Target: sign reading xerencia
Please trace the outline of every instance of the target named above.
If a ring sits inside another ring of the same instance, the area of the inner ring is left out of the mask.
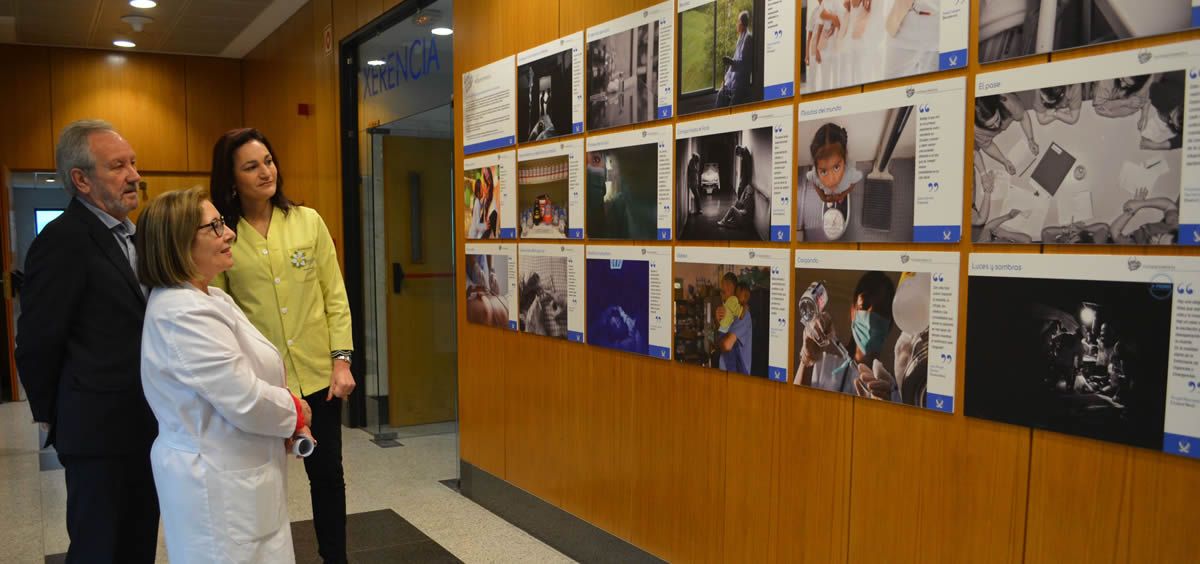
[[[398,87],[402,84],[419,80],[441,70],[438,46],[434,37],[425,39],[416,39],[396,50],[389,51],[382,59],[386,64],[375,66],[364,66],[362,70],[364,88],[363,92],[364,98],[369,98]]]

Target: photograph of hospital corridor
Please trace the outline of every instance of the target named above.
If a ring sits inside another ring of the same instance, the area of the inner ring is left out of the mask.
[[[717,0],[679,13],[678,114],[683,115],[724,107],[761,101],[763,97],[764,40],[758,30],[763,29],[765,0]]]
[[[649,262],[644,260],[588,259],[586,263],[587,292],[586,303],[588,325],[587,340],[589,344],[645,355],[649,353]]]
[[[1133,38],[1157,35],[1188,29],[1192,22],[1190,2],[1185,0],[980,0],[979,15],[979,62],[985,63],[1023,56]]]
[[[587,130],[592,131],[604,128],[656,120],[658,101],[659,24],[658,20],[588,43],[587,108]]]
[[[772,127],[757,128],[676,140],[676,218],[675,223],[679,240],[769,240],[772,194]]]
[[[559,136],[572,134],[572,96],[572,52],[568,49],[519,66],[517,72],[517,115],[518,141],[523,142],[541,141]]]
[[[586,160],[586,190],[587,236],[590,238],[656,240],[658,185],[658,143],[641,145],[588,152]]]
[[[941,0],[802,0],[800,6],[802,17],[801,54],[801,93],[811,93],[939,71],[939,45],[941,34]]]
[[[499,237],[499,214],[500,200],[498,187],[499,175],[499,164],[465,171],[463,176],[464,232],[467,239],[493,239]]]
[[[524,161],[518,164],[518,208],[519,238],[566,239],[569,220],[567,208],[570,167],[569,157],[565,155]]]
[[[520,277],[518,287],[519,316],[518,321],[520,331],[549,337],[566,338],[568,327],[567,290],[567,257],[531,256],[525,255],[519,258]]]
[[[768,324],[770,309],[770,268],[763,267],[674,262],[674,298],[675,308],[674,353],[677,361],[762,377],[769,377],[769,344]]]
[[[793,350],[796,371],[793,384],[916,406],[925,407],[928,370],[931,275],[926,273],[816,269],[795,269],[796,287],[800,291],[793,319],[797,320]]]
[[[508,295],[508,282],[512,267],[509,257],[503,255],[469,254],[465,256],[466,292],[466,316],[468,322],[504,328],[508,326],[510,297]]]
[[[851,115],[829,120],[801,121],[797,128],[798,149],[797,240],[804,241],[913,241],[916,134],[916,117],[911,106],[897,108]]]
[[[1121,77],[1032,90],[976,97],[974,112],[974,190],[972,212],[972,237],[975,242],[1168,245],[1178,242],[1185,79],[1184,70],[1169,73]]]
[[[1155,449],[1162,447],[1173,291],[1172,284],[970,276],[968,290],[965,396],[965,415]]]

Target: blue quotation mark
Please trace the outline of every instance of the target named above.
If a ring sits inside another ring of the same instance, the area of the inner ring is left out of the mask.
[[[932,280],[935,282],[944,282],[945,278],[943,273],[934,273],[932,276]]]
[[[930,192],[938,192],[940,189],[940,182],[932,181],[927,184],[927,186]]]
[[[927,113],[931,111],[931,106],[928,104],[923,104],[919,106],[918,105],[918,109],[919,113]]]
[[[1180,285],[1177,289],[1177,292],[1181,295],[1185,294],[1190,296],[1194,294],[1194,290],[1193,285],[1189,283],[1189,284]]]

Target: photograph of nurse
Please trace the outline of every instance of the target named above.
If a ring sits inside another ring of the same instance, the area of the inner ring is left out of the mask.
[[[924,407],[928,369],[930,273],[816,269],[796,269],[797,289],[800,293],[796,306],[796,372],[792,383],[874,399]]]

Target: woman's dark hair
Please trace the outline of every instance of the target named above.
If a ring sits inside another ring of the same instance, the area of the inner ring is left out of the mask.
[[[1002,120],[1013,117],[1004,103],[1005,98],[1001,95],[994,95],[975,98],[975,126],[991,131],[998,131],[986,125],[988,121],[999,115]]]
[[[1056,107],[1065,100],[1067,86],[1055,86],[1053,87],[1040,88],[1040,94],[1043,99],[1045,104],[1050,107]]]
[[[1170,122],[1170,114],[1176,109],[1182,110],[1184,103],[1184,83],[1182,77],[1183,71],[1167,74],[1151,85],[1149,95],[1150,103],[1159,114],[1163,121],[1175,131],[1174,125]]]
[[[839,154],[845,161],[848,150],[848,135],[847,130],[833,123],[826,123],[819,128],[815,134],[810,145],[810,152],[814,166],[819,159],[827,158],[834,153]]]
[[[856,304],[860,295],[862,300],[862,309],[868,309],[884,317],[890,322],[892,321],[892,304],[895,294],[895,286],[891,279],[879,271],[868,271],[861,276],[854,290],[853,298]]]
[[[1142,89],[1150,78],[1150,75],[1137,75],[1137,76],[1117,78],[1113,80],[1115,89],[1123,98],[1133,94]],[[1121,83],[1122,78],[1126,78],[1131,81],[1131,85],[1125,86]]]
[[[241,202],[236,193],[234,156],[237,150],[250,141],[257,141],[263,144],[270,154],[276,166],[275,193],[270,199],[271,204],[287,214],[292,206],[297,205],[286,197],[284,191],[284,181],[277,154],[267,138],[255,128],[240,128],[228,131],[220,137],[214,146],[210,180],[210,190],[211,200],[228,227],[236,231],[239,220],[243,217]]]

